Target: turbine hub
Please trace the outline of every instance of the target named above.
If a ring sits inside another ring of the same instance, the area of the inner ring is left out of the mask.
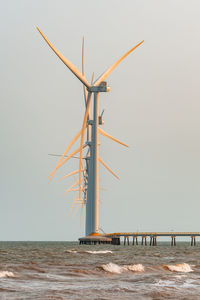
[[[88,91],[93,93],[94,92],[108,92],[110,91],[110,87],[106,84],[108,83],[104,81],[102,82],[101,82],[99,86],[91,86],[87,88]]]

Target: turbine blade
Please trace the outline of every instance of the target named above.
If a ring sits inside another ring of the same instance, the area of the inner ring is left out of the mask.
[[[76,182],[68,188],[64,193],[64,195],[69,192],[72,191],[76,191],[80,188],[76,189],[73,189],[73,186],[74,188],[77,184],[78,186],[78,181],[74,181]],[[82,189],[83,189],[82,185],[81,188]],[[82,180],[81,179],[81,181],[82,181]]]
[[[79,169],[79,185],[80,187],[81,179],[81,170],[82,166],[81,168],[82,162],[82,155],[84,135],[86,127],[87,119],[89,113],[91,100],[92,97],[92,93],[88,93],[87,105],[84,117],[82,128],[81,137],[80,148],[80,152]],[[81,191],[79,191],[79,197],[80,199],[80,195]]]
[[[55,169],[54,170],[54,171],[48,176],[52,178],[48,181],[50,182],[59,166],[61,162],[66,155],[68,151],[69,151],[72,146],[80,136],[81,134],[81,130],[80,130],[73,139],[68,146],[58,162]],[[53,176],[50,175],[53,173]]]
[[[110,73],[114,70],[121,61],[125,58],[133,51],[145,41],[143,40],[127,52],[118,60],[109,68],[95,81],[94,86],[97,86],[108,77]]]
[[[83,36],[82,45],[82,74],[85,78],[85,73],[84,58],[84,38]],[[84,94],[85,106],[87,105],[87,97],[88,93],[85,85],[83,85]]]
[[[49,156],[58,157],[62,157],[62,155],[58,154],[48,154]],[[73,158],[79,159],[79,157],[77,156],[73,156]],[[68,155],[63,156],[66,157]]]
[[[70,186],[64,193],[64,195],[72,190],[74,186],[75,187],[77,184],[77,182],[76,182]]]
[[[50,47],[55,53],[62,61],[71,71],[85,86],[89,88],[90,85],[89,84],[86,79],[76,67],[60,53],[48,40],[38,27],[36,27],[39,32]]]
[[[51,172],[49,182],[51,181],[57,169],[59,168],[67,161],[74,155],[78,153],[80,150],[80,148],[79,148],[74,151],[69,155],[61,162],[59,163],[61,164],[57,165],[53,172]]]
[[[91,81],[91,86],[93,84],[94,78],[94,73],[93,71]]]
[[[83,36],[82,45],[82,74],[85,78],[85,71],[84,56],[84,38]],[[88,92],[85,85],[83,85],[84,96],[85,104],[85,108],[87,105]],[[90,112],[89,110],[88,117],[90,120]],[[91,83],[92,85],[93,83],[93,78]]]
[[[100,163],[114,176],[118,179],[120,178],[104,163],[100,157],[98,158]]]
[[[77,202],[75,201],[79,199],[77,197],[73,202],[71,207],[69,215],[73,214],[72,213],[73,208],[75,203]]]
[[[108,138],[126,147],[130,147],[129,146],[122,142],[114,138],[110,135],[104,131],[99,127],[98,128],[99,133]]]
[[[79,186],[78,188],[72,189],[69,191],[78,191],[79,190]],[[81,187],[81,191],[84,191],[84,189],[85,188]],[[78,184],[78,183],[77,182],[77,184]]]
[[[74,212],[74,217],[75,217],[81,204],[78,204]]]
[[[81,204],[82,204],[83,200],[83,199],[77,197],[76,200],[75,198],[72,204],[71,211],[72,213],[72,210],[75,204],[77,204],[76,210],[75,213]]]
[[[59,179],[62,180],[68,177],[78,173],[79,171],[79,170],[75,170],[77,171],[74,171],[66,175]],[[83,172],[84,170],[83,168],[81,171]]]

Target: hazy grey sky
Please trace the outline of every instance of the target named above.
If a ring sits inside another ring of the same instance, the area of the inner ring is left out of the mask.
[[[137,43],[144,39],[144,44],[122,62],[107,80],[111,88],[111,92],[100,96],[100,110],[105,109],[103,129],[131,146],[128,150],[113,142],[101,138],[100,155],[120,177],[119,182],[104,169],[100,169],[101,185],[107,190],[100,193],[101,204],[100,211],[100,226],[105,232],[145,230],[149,231],[194,230],[199,231],[200,191],[200,83],[200,1],[171,0],[89,1],[32,1],[1,1],[0,24],[1,41],[0,70],[1,90],[0,129],[1,133],[0,204],[0,240],[75,240],[84,234],[84,220],[80,225],[80,212],[74,217],[69,215],[73,197],[72,193],[62,197],[64,191],[74,182],[70,179],[60,183],[59,178],[74,168],[75,161],[65,165],[49,185],[47,175],[55,166],[58,159],[48,156],[48,153],[62,153],[82,124],[84,108],[82,85],[48,47],[35,28],[37,25],[61,53],[81,70],[81,50],[82,36],[85,35],[85,57],[86,77],[90,80],[93,70],[96,78],[119,57]]]

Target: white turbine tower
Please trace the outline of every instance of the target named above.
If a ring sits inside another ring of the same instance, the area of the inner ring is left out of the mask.
[[[78,174],[78,180],[65,192],[78,190],[78,196],[73,203],[86,204],[86,224],[85,226],[86,236],[91,235],[99,235],[99,186],[99,162],[110,172],[116,177],[118,178],[116,174],[105,164],[99,156],[99,144],[98,139],[99,133],[108,138],[125,146],[127,145],[119,141],[101,129],[98,125],[102,125],[102,119],[99,115],[99,93],[110,91],[110,88],[105,81],[110,74],[122,60],[144,42],[143,40],[127,52],[109,68],[93,83],[93,78],[91,84],[89,84],[85,77],[84,68],[84,41],[83,39],[82,56],[82,73],[53,46],[48,40],[37,26],[37,29],[49,46],[62,61],[82,83],[84,88],[84,93],[85,105],[86,107],[82,127],[68,146],[58,162],[56,167],[49,176],[51,181],[57,169],[61,167],[66,162],[80,152],[79,159],[79,169],[68,174],[62,178],[65,178],[71,175]],[[69,154],[68,153],[71,148],[80,137],[80,147]],[[83,167],[83,149],[87,147],[88,149],[85,159],[85,167]],[[93,113],[91,118],[91,110],[90,112],[92,95],[93,95]],[[87,139],[84,145],[84,136],[87,128]],[[82,200],[81,196],[83,192],[84,197]],[[74,187],[78,185],[78,189]]]

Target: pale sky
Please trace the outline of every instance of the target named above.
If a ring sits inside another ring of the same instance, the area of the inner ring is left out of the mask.
[[[80,209],[75,216],[69,215],[74,195],[69,193],[63,197],[64,192],[73,182],[73,178],[60,183],[59,178],[72,170],[77,162],[72,161],[64,166],[48,185],[48,175],[56,165],[58,159],[47,155],[50,153],[62,153],[81,126],[84,114],[84,105],[82,85],[44,42],[34,26],[39,27],[59,51],[81,70],[81,49],[82,37],[85,36],[85,59],[86,77],[90,82],[93,70],[96,78],[123,54],[144,38],[145,42],[122,62],[106,80],[111,88],[110,93],[100,95],[100,111],[105,108],[103,129],[129,145],[129,150],[101,137],[100,157],[120,176],[119,182],[104,169],[100,169],[100,184],[107,191],[101,191],[100,226],[105,232],[136,231],[200,231],[199,213],[200,209],[200,90],[199,86],[200,74],[200,0],[137,0],[121,1],[115,0],[103,1],[46,1],[9,0],[1,2],[0,22],[1,44],[0,67],[1,93],[0,125],[1,137],[0,157],[1,161],[0,176],[0,240],[75,240],[84,235],[85,225],[83,219],[80,225]]]

